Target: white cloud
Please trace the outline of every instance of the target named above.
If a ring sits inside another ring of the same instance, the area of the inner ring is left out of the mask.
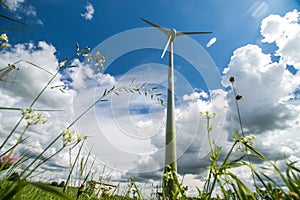
[[[190,100],[195,100],[201,98],[199,97],[203,98],[207,98],[209,97],[207,93],[203,91],[199,92],[193,92],[192,94],[188,95],[187,94],[183,96],[183,100],[187,101]]]
[[[240,93],[244,98],[240,103],[244,127],[258,134],[268,130],[286,129],[290,124],[298,115],[295,111],[295,107],[287,101],[291,97],[298,85],[295,84],[298,77],[290,73],[282,63],[272,63],[269,55],[263,53],[259,47],[255,45],[247,45],[236,50],[232,57],[228,68],[224,70],[225,74],[223,78],[225,86],[229,81],[229,76],[236,76],[236,85],[237,93]],[[228,100],[231,106],[234,107],[233,96],[232,92],[228,92]],[[229,116],[235,116],[236,111],[233,108],[230,112]],[[230,121],[232,120],[236,121],[236,117],[232,117]]]
[[[102,85],[112,86],[116,84],[116,81],[114,77],[109,74],[105,74],[99,73],[98,73],[97,77],[98,75],[99,84]]]
[[[95,10],[92,4],[91,3],[87,3],[86,8],[85,6],[86,12],[80,15],[85,18],[87,20],[91,20],[93,17]]]
[[[141,128],[146,127],[150,127],[148,126],[152,125],[152,120],[148,120],[144,121],[141,120],[137,122],[136,125],[137,127]]]
[[[214,37],[210,39],[210,40],[206,45],[207,48],[211,47],[216,41],[217,39]]]
[[[2,58],[0,62],[1,66],[7,66],[9,62],[11,64],[18,62],[15,66],[20,70],[13,70],[6,78],[6,80],[16,82],[14,83],[4,83],[14,88],[10,90],[9,89],[2,91],[5,94],[22,98],[22,105],[28,104],[40,91],[49,80],[53,76],[47,72],[54,74],[58,65],[57,59],[55,55],[55,49],[52,45],[42,41],[35,44],[31,42],[30,43],[18,44],[11,48],[11,51],[2,51],[1,56]],[[40,98],[38,102],[40,104],[55,108],[64,106],[66,97],[70,97],[71,94],[67,93],[69,92],[63,93],[56,89],[48,89]],[[52,83],[50,86],[62,85],[63,84],[60,80],[61,75],[58,75],[56,79]],[[22,59],[33,63],[39,66],[45,70],[39,69],[39,68],[24,61],[20,61],[19,55],[22,55]],[[49,98],[50,94],[53,98]],[[47,70],[48,72],[44,71]]]
[[[289,12],[283,17],[276,15],[271,15],[262,21],[261,29],[261,33],[264,38],[262,41],[268,43],[275,42],[278,48],[276,55],[280,56],[282,62],[289,65],[293,65],[296,69],[300,70],[300,59],[297,53],[300,49],[300,30],[299,17],[300,13],[296,10],[292,11],[293,12]]]
[[[26,1],[24,0],[13,0],[15,1],[8,0],[4,0],[5,4],[7,5],[10,10],[15,11],[21,8],[23,3]]]
[[[22,15],[26,15],[26,21],[21,20],[22,22],[27,23],[32,23],[32,21],[37,24],[43,25],[42,24],[44,23],[39,19],[37,17],[37,13],[35,7],[34,7],[24,0],[13,0],[15,1],[9,0],[4,0],[5,5],[9,8],[8,9],[16,13],[16,18],[23,18]]]

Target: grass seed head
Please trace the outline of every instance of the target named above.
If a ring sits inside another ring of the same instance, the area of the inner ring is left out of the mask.
[[[62,132],[63,142],[63,146],[65,146],[72,142],[73,142],[74,137],[73,136],[75,135],[75,131],[70,130],[68,129],[64,129]]]
[[[29,125],[33,125],[42,124],[48,123],[48,120],[44,117],[42,113],[36,111],[31,108],[26,108],[22,110],[22,114],[23,114],[25,120],[27,120],[27,124]]]
[[[243,98],[244,97],[240,95],[236,95],[236,100],[242,100]]]

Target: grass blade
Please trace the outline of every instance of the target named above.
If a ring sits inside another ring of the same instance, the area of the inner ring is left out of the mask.
[[[9,17],[5,15],[0,14],[0,18],[1,17],[8,20],[18,23],[23,25],[28,26],[26,23],[20,21],[13,18]]]
[[[72,200],[72,198],[68,196],[59,190],[45,183],[39,182],[30,182],[31,185],[46,192],[50,193],[62,198]]]

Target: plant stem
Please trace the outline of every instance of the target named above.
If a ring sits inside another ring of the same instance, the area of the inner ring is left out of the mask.
[[[237,143],[237,141],[235,141],[230,150],[227,154],[226,157],[223,162],[220,168],[218,169],[222,169],[225,165],[227,162],[227,161],[229,158],[234,148]],[[214,188],[217,181],[217,177],[219,173],[220,172],[218,172],[214,174],[214,178],[211,189],[209,193],[209,197],[208,198],[210,199]]]
[[[236,106],[238,117],[239,122],[241,131],[242,132],[242,136],[245,137],[244,130],[243,131],[243,126],[241,118],[240,109],[239,110],[238,100],[236,98],[237,96],[235,88],[233,82],[231,82],[232,88],[234,93],[234,97],[236,105]],[[253,170],[251,167],[252,180],[253,179],[255,187],[257,188],[256,182]],[[250,155],[247,155],[247,159],[250,164],[251,164],[251,160],[249,156]],[[247,151],[247,146],[246,149]]]
[[[238,116],[239,123],[243,138],[244,137],[245,137],[243,129],[242,121],[241,118],[240,111],[238,103],[237,99],[236,101],[236,96],[237,96],[235,88],[233,82],[231,82],[232,88],[234,93],[234,97],[236,105],[237,112]]]
[[[73,164],[70,170],[66,183],[63,189],[63,192],[65,192],[65,191],[68,186],[72,173],[75,166],[75,164],[76,164],[80,154],[85,140],[84,139],[78,151],[77,155]]]

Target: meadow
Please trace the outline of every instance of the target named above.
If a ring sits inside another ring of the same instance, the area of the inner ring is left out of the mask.
[[[0,107],[0,110],[19,111],[19,119],[0,145],[0,200],[19,199],[39,199],[44,200],[55,199],[131,199],[134,195],[134,199],[145,199],[133,179],[127,192],[120,194],[104,194],[99,198],[94,192],[82,194],[77,198],[78,186],[70,186],[70,180],[79,176],[86,185],[91,179],[91,168],[87,168],[88,162],[92,162],[92,158],[88,156],[83,161],[79,161],[82,148],[87,137],[75,133],[72,128],[79,120],[97,104],[107,101],[105,98],[113,94],[117,95],[123,92],[136,93],[160,102],[164,107],[164,100],[160,98],[160,94],[156,92],[156,88],[147,87],[147,83],[136,85],[134,80],[127,86],[108,88],[92,105],[86,105],[86,109],[80,114],[62,130],[56,136],[38,156],[32,158],[29,154],[15,155],[15,149],[26,140],[26,132],[33,126],[48,123],[42,109],[35,109],[36,104],[42,95],[49,87],[58,74],[75,67],[71,64],[74,59],[80,57],[87,58],[92,65],[97,66],[101,71],[105,61],[105,56],[98,51],[92,55],[88,46],[82,48],[77,44],[74,56],[60,62],[57,71],[26,108]],[[211,121],[217,113],[206,112],[200,113],[200,117],[204,117],[207,122],[204,126],[206,130],[205,139],[209,140],[210,150],[210,164],[207,168],[207,178],[203,188],[197,188],[198,196],[191,198],[186,195],[187,189],[178,179],[179,175],[175,173],[168,173],[164,175],[164,179],[170,179],[176,184],[170,196],[166,197],[167,184],[162,190],[161,199],[224,199],[228,200],[239,199],[300,199],[300,169],[296,162],[287,160],[284,172],[279,169],[275,162],[271,161],[254,147],[255,139],[254,135],[246,135],[243,130],[243,124],[239,109],[239,102],[243,97],[235,92],[235,77],[229,77],[234,94],[233,98],[236,103],[236,110],[240,126],[233,130],[232,146],[223,159],[219,158],[223,148],[215,144],[210,138],[210,134],[213,129]],[[38,176],[37,172],[47,161],[56,156],[66,148],[75,149],[76,158],[70,167],[68,178],[60,187],[51,185],[31,179],[32,175]],[[20,60],[10,64],[6,67],[0,69],[1,82],[5,82],[5,77],[18,62],[25,62],[33,67],[40,69],[42,73],[49,73],[46,69],[29,61]],[[247,184],[233,170],[242,167],[248,169],[253,177]],[[5,33],[0,36],[2,50],[9,47],[8,38]],[[62,147],[55,152],[49,151],[52,146],[60,142]],[[253,159],[268,163],[263,167],[252,163]],[[11,146],[11,139],[17,134],[19,139]],[[16,23],[22,23],[15,19],[7,18]],[[21,126],[22,130],[20,134],[15,131]],[[277,176],[272,176],[267,172],[274,172]],[[78,166],[81,168],[76,172]]]

